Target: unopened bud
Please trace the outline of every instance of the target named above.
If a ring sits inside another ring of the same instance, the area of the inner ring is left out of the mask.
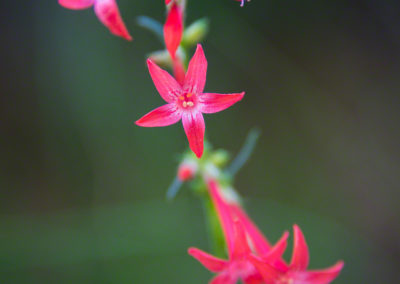
[[[150,59],[159,66],[162,67],[167,67],[171,66],[172,62],[169,54],[167,50],[158,50],[160,51],[156,51],[149,54],[148,58]]]
[[[197,43],[202,41],[208,32],[209,22],[207,18],[203,18],[196,21],[186,28],[185,32],[183,34],[182,42],[181,44],[186,47],[190,47],[196,45]]]
[[[229,187],[224,187],[221,192],[225,200],[228,204],[240,204],[241,200],[240,196],[238,194],[232,187],[228,186]]]
[[[191,160],[184,160],[180,165],[178,169],[178,173],[177,175],[179,180],[183,181],[187,181],[188,180],[193,179],[197,172],[198,166],[196,162]]]
[[[148,56],[148,58],[158,65],[163,68],[173,68],[173,62],[167,50],[161,50],[150,53]],[[182,48],[180,46],[177,51],[176,56],[181,62],[185,62],[186,58],[185,54]]]
[[[225,166],[229,160],[230,156],[227,151],[220,149],[213,152],[210,158],[213,163],[218,167],[221,168]]]

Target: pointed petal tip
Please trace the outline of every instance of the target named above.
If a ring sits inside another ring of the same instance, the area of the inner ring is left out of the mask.
[[[193,253],[194,255],[197,249],[193,247],[189,247],[187,251],[189,255],[192,255],[193,257]]]
[[[202,157],[203,153],[203,149],[192,149],[192,150],[195,154],[198,159],[200,159]]]
[[[122,18],[116,2],[116,0],[106,0],[98,1],[94,1],[94,7],[95,13],[100,21],[106,26],[113,35],[119,36],[127,40],[131,40],[132,38],[129,33]]]
[[[189,144],[190,149],[194,152],[197,158],[201,158],[204,148],[204,136],[205,128],[204,119],[202,113],[197,111],[190,113],[183,113],[182,118],[183,127],[185,131]]]
[[[177,122],[181,119],[181,114],[178,110],[177,112],[175,105],[171,104],[166,104],[151,111],[145,115],[135,122],[137,126],[148,127],[159,127],[168,126],[173,124]]]
[[[144,127],[148,127],[150,126],[146,126],[146,124],[142,122],[142,118],[138,120],[133,123],[137,126]]]
[[[342,260],[340,260],[333,266],[335,270],[340,271],[342,270],[344,266],[344,261]]]
[[[290,267],[296,269],[303,270],[307,268],[309,263],[309,253],[308,246],[305,239],[304,235],[300,228],[297,224],[293,224],[294,238],[294,243],[292,257],[290,265]]]
[[[205,58],[204,50],[201,44],[199,42],[196,47],[196,49],[195,54],[199,53],[203,55]]]
[[[243,92],[241,93],[226,94],[210,93],[204,93],[200,96],[201,102],[201,112],[206,113],[214,113],[222,111],[230,107],[243,99],[245,93]]]
[[[227,261],[216,257],[201,250],[193,247],[188,248],[188,254],[190,255],[202,264],[204,267],[213,272],[220,272],[226,267]]]
[[[151,58],[147,58],[146,62],[148,66],[149,65],[154,65],[155,64]]]
[[[189,63],[186,74],[184,84],[183,83],[184,89],[188,92],[203,93],[204,88],[206,80],[207,67],[208,63],[201,45],[198,43],[196,50]]]
[[[127,34],[122,37],[128,41],[133,41],[133,37],[129,34]]]

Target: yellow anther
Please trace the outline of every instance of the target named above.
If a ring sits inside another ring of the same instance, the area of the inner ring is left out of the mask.
[[[187,101],[187,106],[191,107],[194,106],[194,103],[190,101],[188,103]]]
[[[185,100],[183,103],[183,107],[186,108],[187,106],[187,102]]]
[[[184,101],[183,100],[185,99],[184,96],[180,96],[179,99],[180,100]]]
[[[188,97],[186,98],[189,98],[193,96],[193,94],[192,93],[188,93],[186,96]]]

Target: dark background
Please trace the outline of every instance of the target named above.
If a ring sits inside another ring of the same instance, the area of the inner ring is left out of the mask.
[[[165,192],[174,177],[179,153],[186,149],[187,143],[181,124],[163,128],[139,128],[132,122],[162,103],[145,66],[145,55],[162,47],[157,38],[136,24],[136,16],[147,15],[164,22],[164,1],[118,1],[122,16],[135,40],[131,43],[111,35],[98,21],[92,9],[77,11],[62,9],[55,1],[1,1],[0,152],[0,283],[205,283],[213,276],[185,252],[190,245],[209,250],[201,205],[185,188],[172,204],[165,201]],[[245,100],[226,111],[206,116],[207,136],[215,147],[237,152],[250,129],[257,125],[263,132],[252,159],[236,177],[235,186],[244,198],[249,213],[272,242],[296,222],[303,229],[310,248],[312,269],[327,267],[342,258],[345,262],[344,271],[335,283],[395,283],[399,281],[400,247],[399,199],[400,171],[400,98],[400,3],[396,0],[333,1],[253,0],[240,9],[238,2],[227,0],[188,0],[187,24],[206,15],[210,21],[210,33],[203,45],[209,64],[206,91],[226,93],[246,90]]]

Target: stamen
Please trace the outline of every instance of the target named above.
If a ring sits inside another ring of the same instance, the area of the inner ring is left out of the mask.
[[[186,108],[188,103],[185,101],[183,103],[183,107]]]
[[[183,100],[185,99],[184,96],[180,96],[179,99],[180,100],[184,101]]]
[[[187,106],[191,107],[194,106],[194,103],[190,101],[188,103],[187,101]]]
[[[192,93],[188,93],[187,96],[187,98],[189,98],[193,96],[193,94]]]

